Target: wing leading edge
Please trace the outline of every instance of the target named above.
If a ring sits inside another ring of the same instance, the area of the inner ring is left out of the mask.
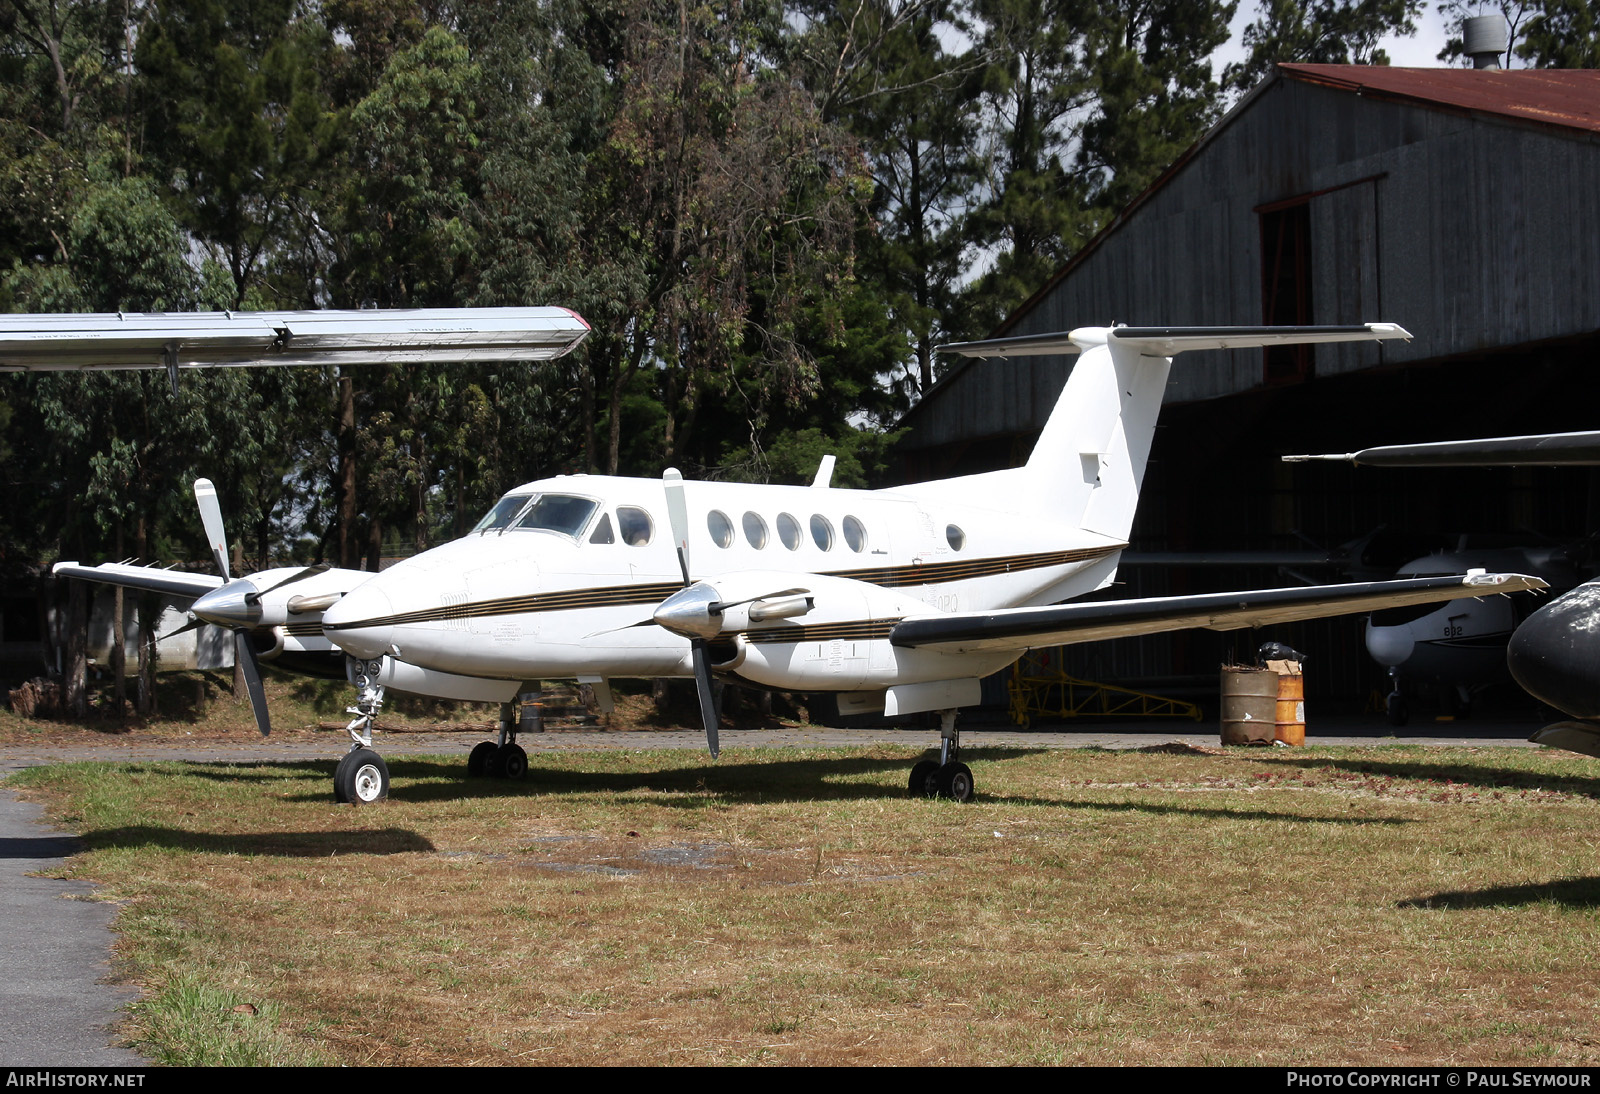
[[[71,578],[188,598],[198,598],[222,586],[225,582],[218,576],[169,570],[153,566],[142,566],[123,563],[107,563],[89,567],[75,562],[61,562],[52,567],[52,572],[59,577]]]
[[[312,365],[438,361],[534,361],[560,357],[577,346],[591,330],[578,314],[561,307],[185,313],[26,314],[0,316],[0,371],[40,371],[280,365]]]
[[[1170,357],[1188,350],[1259,348],[1276,345],[1409,339],[1413,336],[1400,325],[1386,323],[1308,326],[1137,327],[1123,326],[1078,328],[1068,332],[1016,336],[939,346],[940,351],[975,357],[998,357],[1075,354],[1098,345],[1113,344],[1130,347],[1146,355]]]
[[[912,618],[897,623],[889,636],[894,646],[931,647],[955,653],[1014,650],[1079,643],[1192,628],[1222,631],[1461,598],[1544,589],[1545,581],[1525,575],[1476,573],[1452,576],[1022,608]]]
[[[1600,464],[1600,432],[1587,431],[1559,434],[1542,434],[1374,447],[1351,453],[1288,455],[1282,457],[1284,462],[1341,461],[1363,466],[1386,467],[1589,466]]]

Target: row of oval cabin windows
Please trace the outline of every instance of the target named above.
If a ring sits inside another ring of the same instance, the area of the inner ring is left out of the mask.
[[[502,529],[515,520],[515,527],[553,531],[576,536],[598,506],[593,500],[568,495],[546,494],[529,503],[527,497],[505,498],[477,525],[476,532]],[[610,513],[602,512],[589,538],[589,543],[644,546],[653,540],[654,523],[647,511],[638,507],[617,506],[615,526]],[[746,542],[754,549],[764,549],[770,541],[769,525],[760,514],[747,510],[739,522]],[[707,528],[715,545],[729,549],[735,541],[735,528],[727,513],[714,509],[707,515]],[[777,539],[791,552],[800,549],[804,537],[798,518],[786,512],[776,518]],[[837,540],[832,522],[820,514],[812,514],[808,522],[810,537],[821,551],[831,551]],[[864,524],[853,515],[844,516],[841,526],[844,542],[852,552],[861,553],[867,548],[868,538]],[[947,541],[954,550],[961,550],[966,539],[963,531],[953,524],[946,528]]]

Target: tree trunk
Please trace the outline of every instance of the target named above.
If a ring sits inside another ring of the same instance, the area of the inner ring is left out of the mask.
[[[126,656],[124,635],[125,605],[125,589],[121,586],[115,586],[113,596],[112,627],[112,643],[110,657],[110,665],[113,678],[115,715],[119,724],[125,722],[126,699]],[[123,552],[123,527],[119,519],[115,539],[115,548],[119,559],[126,557]]]
[[[85,718],[88,712],[87,677],[87,646],[88,600],[86,583],[72,579],[69,583],[67,611],[65,623],[67,654],[63,685],[65,710],[70,717]]]
[[[359,566],[359,550],[355,536],[356,512],[356,437],[353,380],[347,376],[341,376],[339,383],[339,417],[337,450],[338,456],[337,483],[338,565],[342,568],[353,569]]]

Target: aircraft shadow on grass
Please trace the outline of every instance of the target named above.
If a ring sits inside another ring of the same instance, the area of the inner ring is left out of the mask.
[[[1298,767],[1308,770],[1333,770],[1382,777],[1390,777],[1415,782],[1428,781],[1440,784],[1450,783],[1482,790],[1510,790],[1535,789],[1560,792],[1600,801],[1600,780],[1583,776],[1565,776],[1505,768],[1488,768],[1444,762],[1424,761],[1417,762],[1340,759],[1313,757],[1282,759],[1276,752],[1271,762],[1264,759],[1257,762]]]
[[[156,848],[197,853],[289,857],[325,858],[338,854],[394,854],[435,851],[434,845],[419,834],[403,828],[372,828],[353,831],[323,831],[244,833],[211,833],[157,825],[136,825],[86,831],[81,838],[84,847],[91,850]]]
[[[1489,907],[1517,907],[1552,902],[1568,908],[1589,909],[1600,907],[1600,876],[1562,878],[1545,882],[1506,886],[1491,886],[1480,889],[1448,891],[1397,902],[1397,907],[1460,910]]]

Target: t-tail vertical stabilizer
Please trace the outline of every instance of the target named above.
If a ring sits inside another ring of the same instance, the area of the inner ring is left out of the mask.
[[[1025,466],[1012,473],[1033,506],[1116,542],[1128,541],[1172,358],[1185,350],[1253,348],[1272,345],[1410,338],[1409,332],[1394,324],[1374,323],[1344,326],[1282,327],[1084,327],[1065,333],[1022,336],[948,345],[943,350],[978,357],[1080,354]]]

